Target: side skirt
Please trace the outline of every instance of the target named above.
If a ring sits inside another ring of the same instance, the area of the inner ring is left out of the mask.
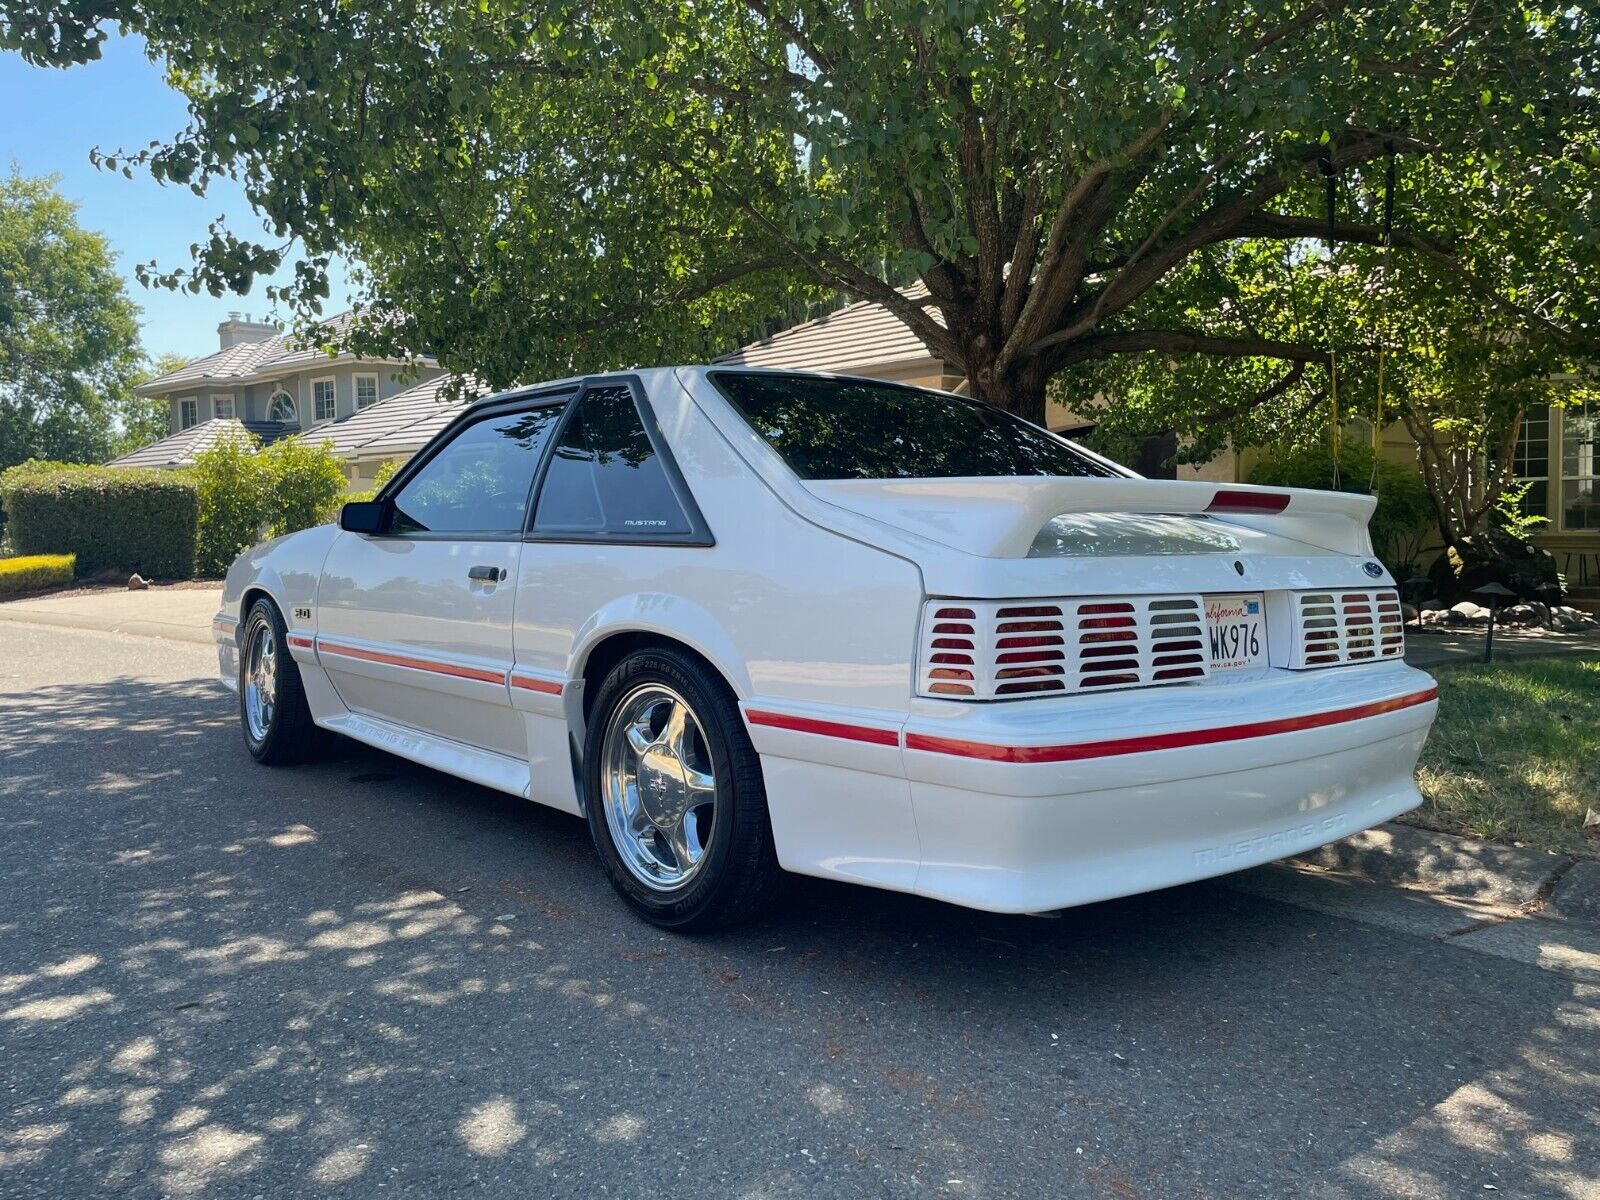
[[[374,747],[463,779],[526,799],[530,798],[530,771],[527,763],[490,751],[468,746],[379,719],[347,712],[317,722],[323,727]]]

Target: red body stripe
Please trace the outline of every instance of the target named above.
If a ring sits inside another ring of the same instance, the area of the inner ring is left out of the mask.
[[[899,746],[898,731],[808,718],[759,710],[748,710],[746,714],[751,724],[879,745]]]
[[[320,648],[324,653],[392,665],[432,673],[478,681],[503,685],[505,681],[504,673],[428,660],[423,660],[401,655],[332,643],[322,640]]]
[[[510,679],[510,687],[553,695],[560,695],[563,690],[563,683],[524,676],[512,675]]]
[[[1010,763],[1055,763],[1228,742],[1295,732],[1363,719],[1427,703],[1437,697],[1437,688],[1432,688],[1388,700],[1314,714],[1225,727],[1174,732],[1057,746],[1002,746],[908,732],[906,749]]]

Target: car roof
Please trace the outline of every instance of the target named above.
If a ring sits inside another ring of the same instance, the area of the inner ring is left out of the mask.
[[[584,384],[613,378],[634,377],[649,383],[661,376],[674,377],[685,371],[701,378],[712,372],[796,376],[843,381],[857,381],[940,393],[943,389],[868,376],[785,367],[745,366],[739,363],[711,363],[690,363],[640,368],[626,368],[575,375],[506,389],[472,400],[472,407],[521,398],[533,394],[578,387]]]

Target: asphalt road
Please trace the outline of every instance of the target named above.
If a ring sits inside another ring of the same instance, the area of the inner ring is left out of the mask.
[[[0,1196],[829,1197],[1600,1197],[1600,985],[1556,934],[1506,935],[1498,951],[1444,935],[1465,916],[1412,896],[1335,885],[1278,868],[1041,919],[990,917],[895,895],[801,881],[783,915],[762,927],[690,941],[636,923],[611,896],[579,822],[364,749],[312,768],[269,771],[250,762],[204,648],[127,636],[7,625],[0,640]]]

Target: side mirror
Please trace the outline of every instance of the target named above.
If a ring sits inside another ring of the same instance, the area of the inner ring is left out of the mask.
[[[344,504],[341,508],[339,522],[340,528],[345,531],[363,534],[378,534],[383,524],[385,505],[379,501],[357,501]]]

